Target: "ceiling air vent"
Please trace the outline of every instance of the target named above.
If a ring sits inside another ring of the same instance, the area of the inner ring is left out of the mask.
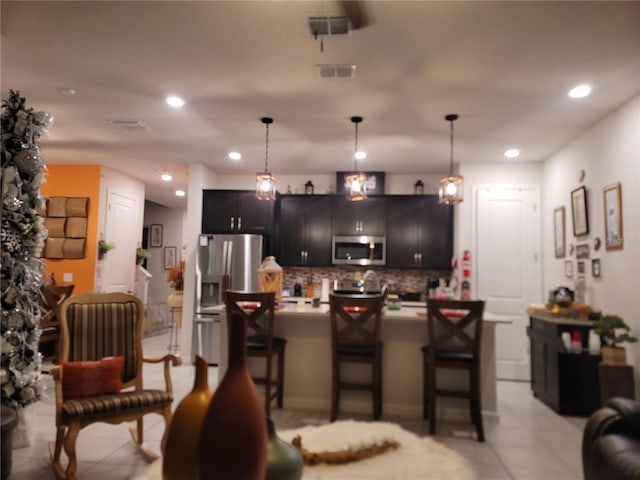
[[[315,36],[320,35],[343,35],[349,33],[349,22],[347,16],[314,16],[308,18],[308,24],[310,33]]]
[[[150,131],[149,127],[141,120],[108,120],[111,124],[122,130],[129,131],[139,131],[141,130],[146,131]]]
[[[356,66],[355,64],[320,64],[317,65],[320,77],[323,78],[352,78],[355,76]]]

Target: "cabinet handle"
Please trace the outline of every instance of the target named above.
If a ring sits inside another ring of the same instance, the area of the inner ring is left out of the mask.
[[[308,251],[304,251],[304,264],[307,265],[308,263]]]
[[[418,253],[418,266],[422,266],[422,253]]]
[[[417,266],[418,261],[417,256],[418,258],[418,254],[416,253],[414,253],[414,266]]]
[[[242,229],[241,224],[241,217],[238,217],[238,230],[241,230]]]
[[[304,264],[304,256],[305,252],[306,251],[302,250],[300,252],[300,262],[303,266]]]
[[[232,231],[235,227],[235,224],[234,217],[230,217],[230,227]]]

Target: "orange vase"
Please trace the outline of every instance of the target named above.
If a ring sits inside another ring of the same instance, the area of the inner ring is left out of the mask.
[[[266,475],[267,455],[267,441],[266,420],[262,403],[247,367],[246,338],[246,324],[243,318],[233,318],[228,320],[228,337],[229,355],[228,368],[213,396],[203,421],[198,448],[199,480],[264,480]]]
[[[208,385],[208,365],[202,357],[196,355],[195,370],[195,377],[193,390],[179,403],[172,418],[167,435],[167,439],[163,458],[162,473],[163,480],[197,480],[197,451],[202,422],[213,394]]]

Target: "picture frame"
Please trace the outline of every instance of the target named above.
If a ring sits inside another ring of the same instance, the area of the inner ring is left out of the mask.
[[[163,243],[163,226],[160,224],[152,224],[150,226],[149,239],[149,243],[150,247],[162,247]]]
[[[585,274],[586,272],[586,265],[584,261],[578,261],[577,264],[577,273],[580,274]]]
[[[367,186],[367,195],[384,195],[385,191],[385,172],[381,171],[362,171],[366,178],[365,182]],[[348,171],[338,171],[336,174],[336,195],[346,195],[345,182],[345,177],[358,172]]]
[[[583,186],[576,189],[571,192],[572,218],[574,237],[586,235],[589,233],[589,229],[587,205],[587,196],[586,187]]]
[[[601,274],[601,263],[600,259],[592,259],[592,276],[595,278],[600,278]]]
[[[618,250],[623,248],[623,220],[622,211],[621,188],[621,183],[617,182],[612,184],[608,185],[603,188],[604,206],[605,236],[605,246],[606,250]]]
[[[566,260],[565,263],[564,268],[565,266],[565,276],[569,278],[573,277],[573,262],[570,260]]]
[[[177,266],[177,247],[164,247],[163,254],[164,269],[169,270]]]
[[[589,244],[584,243],[586,244],[580,244],[576,245],[576,259],[582,260],[587,259],[589,259],[590,253],[590,251]]]
[[[555,208],[553,213],[554,221],[554,228],[555,250],[555,258],[564,258],[566,255],[566,246],[565,223],[565,206],[560,206],[562,207]]]

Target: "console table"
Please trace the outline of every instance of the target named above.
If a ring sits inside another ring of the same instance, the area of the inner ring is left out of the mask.
[[[599,371],[601,355],[588,352],[588,338],[593,322],[588,320],[579,320],[542,313],[530,315],[530,325],[526,330],[531,342],[531,386],[535,396],[558,413],[568,415],[579,415],[588,416],[601,406]],[[571,333],[579,330],[582,340],[582,350],[578,353],[568,352],[561,339],[561,334],[565,332]]]

